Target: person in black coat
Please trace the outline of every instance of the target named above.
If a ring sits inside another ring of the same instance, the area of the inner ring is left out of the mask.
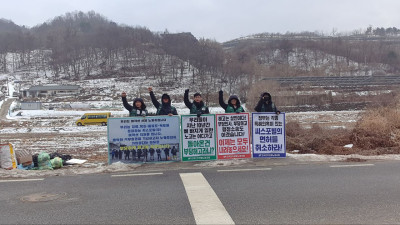
[[[171,105],[171,100],[169,95],[167,94],[163,94],[161,100],[163,101],[160,103],[158,102],[152,90],[152,87],[149,87],[148,90],[150,94],[151,99],[153,104],[157,110],[156,115],[167,115],[171,116],[174,115],[178,115],[177,112],[176,108]]]
[[[135,160],[136,156],[136,151],[134,148],[132,151],[132,160]]]
[[[162,161],[161,154],[161,150],[160,149],[156,149],[157,154],[158,158],[158,161]]]
[[[144,103],[143,99],[139,98],[135,98],[133,101],[133,106],[128,103],[126,97],[126,93],[124,92],[122,92],[121,96],[124,107],[129,111],[129,115],[130,117],[141,116],[146,116],[148,115],[148,111],[146,110],[146,106]]]
[[[141,148],[140,150],[139,148],[137,151],[137,155],[139,162],[141,160],[142,152]]]
[[[143,151],[143,155],[144,157],[143,161],[146,162],[148,161],[148,149],[144,149]]]
[[[223,97],[223,92],[221,89],[219,92],[219,103],[221,107],[225,110],[225,113],[240,113],[245,112],[244,108],[242,107],[239,99],[236,95],[232,95],[229,97],[228,104],[225,103]]]
[[[170,149],[169,148],[165,148],[164,151],[166,160],[165,158],[165,160],[168,161]]]
[[[155,150],[152,148],[149,149],[150,156],[150,160],[153,161],[154,161],[154,156]]]
[[[209,114],[209,110],[202,100],[202,97],[200,93],[195,93],[193,102],[190,102],[188,95],[189,95],[189,89],[186,89],[184,95],[184,101],[185,105],[189,108],[190,112],[190,114],[196,114],[198,117],[202,115],[203,114]]]
[[[121,150],[122,149],[118,150],[118,156],[119,160],[122,160],[123,151]]]
[[[272,98],[270,94],[267,92],[265,92],[261,94],[260,99],[258,103],[255,108],[254,108],[256,112],[274,112],[279,115],[280,113],[280,112],[276,107],[274,103],[272,102]]]
[[[173,148],[171,150],[172,157],[175,161],[177,158],[177,150],[175,146],[173,146]]]
[[[125,156],[125,160],[129,160],[130,158],[129,159],[130,151],[129,150],[125,150],[124,152]]]

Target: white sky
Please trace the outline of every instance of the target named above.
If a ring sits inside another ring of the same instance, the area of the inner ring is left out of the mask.
[[[319,31],[329,35],[334,29],[340,32],[346,32],[361,29],[366,29],[370,24],[374,27],[400,27],[400,1],[396,0],[111,0],[0,0],[0,18],[11,20],[16,24],[31,27],[42,23],[57,16],[63,15],[67,12],[81,11],[86,12],[92,10],[117,23],[133,26],[144,26],[155,32],[167,29],[171,32],[190,32],[198,38],[204,37],[222,42],[256,33],[269,32],[277,32],[281,33],[307,31]]]

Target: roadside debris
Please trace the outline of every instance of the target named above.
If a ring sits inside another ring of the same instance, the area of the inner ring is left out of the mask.
[[[58,169],[68,164],[84,164],[87,160],[72,159],[72,156],[70,155],[61,154],[56,152],[50,154],[45,152],[41,152],[37,154],[31,155],[28,151],[24,150],[20,150],[14,151],[12,144],[0,144],[0,168],[8,170],[16,169],[25,170],[49,170]]]
[[[16,157],[15,153],[11,144],[1,144],[0,147],[0,168],[3,168],[8,170],[17,168]]]

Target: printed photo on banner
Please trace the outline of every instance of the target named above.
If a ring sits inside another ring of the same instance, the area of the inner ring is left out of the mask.
[[[134,163],[172,161],[180,161],[180,139],[179,116],[153,116],[151,117],[138,117],[116,118],[110,118],[108,121],[108,161],[110,165],[115,162]]]
[[[252,141],[253,157],[286,157],[286,149],[285,126],[285,113],[281,113],[278,115],[275,113],[262,112],[264,113],[252,113]]]
[[[231,114],[216,114],[217,151],[218,159],[248,158],[251,158],[250,136],[250,132],[249,113],[233,113]]]
[[[181,115],[181,122],[182,130],[181,128],[182,148],[182,161],[191,161],[212,160],[216,160],[216,154],[215,115],[205,114],[200,116],[194,115]]]

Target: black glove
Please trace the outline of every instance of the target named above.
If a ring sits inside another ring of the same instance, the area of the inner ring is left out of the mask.
[[[185,92],[189,92],[189,89],[186,89]]]
[[[201,116],[201,112],[198,112],[197,115],[197,117],[200,117]]]
[[[223,93],[222,89],[221,91],[220,89],[219,94],[222,95]]]

